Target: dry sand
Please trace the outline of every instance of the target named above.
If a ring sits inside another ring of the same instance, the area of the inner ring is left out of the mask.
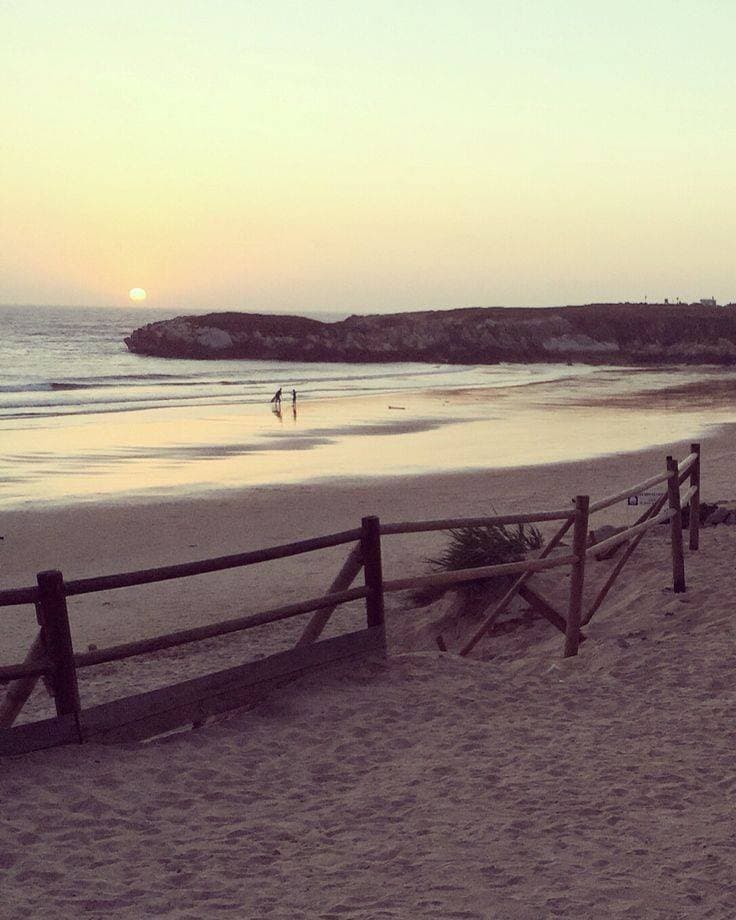
[[[687,555],[688,593],[671,594],[666,527],[649,535],[593,623],[578,659],[561,660],[561,636],[545,622],[487,639],[472,661],[432,651],[430,625],[446,608],[409,612],[390,602],[391,659],[303,680],[255,708],[149,744],[70,747],[1,762],[3,917],[205,917],[223,915],[253,918],[728,918],[736,916],[734,805],[736,774],[731,708],[734,702],[732,609],[734,528],[705,529],[699,553]],[[353,526],[366,512],[392,520],[566,505],[576,492],[601,496],[661,470],[665,449],[621,457],[525,470],[268,489],[207,502],[91,507],[3,516],[3,586],[31,583],[36,570],[58,565],[69,578],[201,558]],[[160,586],[78,598],[71,605],[77,647],[107,644],[284,602],[323,591],[340,561],[339,553],[329,553]],[[255,630],[232,642],[214,643],[87,670],[80,689],[86,705],[288,646],[291,625],[280,630]],[[732,432],[726,429],[704,442],[703,498],[710,500],[732,497]],[[439,538],[401,537],[384,541],[387,573],[418,572]],[[4,610],[11,638],[4,660],[19,661],[33,625],[32,611]],[[35,718],[49,705],[40,692],[27,710]],[[336,632],[363,614],[356,608],[334,624]],[[591,583],[611,563],[591,566]],[[688,445],[669,446],[682,457]]]

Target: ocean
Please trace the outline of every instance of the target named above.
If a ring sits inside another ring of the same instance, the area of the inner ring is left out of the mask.
[[[279,385],[312,398],[351,396],[422,388],[519,385],[531,380],[578,376],[582,370],[563,372],[561,367],[505,365],[487,367],[413,364],[324,364],[269,361],[201,361],[137,356],[128,352],[123,340],[134,328],[172,316],[159,310],[28,307],[0,307],[2,338],[0,345],[0,409],[3,418],[35,418],[195,405],[258,404],[267,403]]]
[[[729,402],[691,411],[661,396],[674,388],[697,386],[703,379],[724,381],[732,371],[715,368],[623,368],[557,365],[320,364],[270,361],[199,361],[145,357],[129,354],[122,339],[138,326],[174,315],[147,309],[1,307],[0,312],[0,426],[4,444],[0,458],[0,506],[26,506],[34,503],[129,499],[343,476],[400,475],[579,459],[685,438],[735,417]],[[273,413],[269,399],[277,388],[297,391],[296,407],[286,400],[280,413]],[[631,399],[641,393],[659,394],[650,408]]]

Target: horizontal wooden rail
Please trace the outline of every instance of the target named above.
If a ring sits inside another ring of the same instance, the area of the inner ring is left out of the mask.
[[[356,529],[302,541],[249,552],[163,567],[105,576],[69,581],[65,582],[65,594],[69,596],[122,588],[209,573],[278,559],[344,544],[359,539],[361,531]]]
[[[50,667],[50,663],[41,661],[34,664],[23,664],[11,665],[0,667],[0,683],[4,683],[10,681],[27,677],[38,677],[43,675],[49,671]]]
[[[589,512],[593,513],[611,506],[629,497],[639,494],[656,485],[666,481],[670,478],[670,474],[666,472],[652,477],[617,493],[603,498],[595,502],[590,505]]]
[[[535,511],[526,513],[490,516],[473,518],[461,518],[404,522],[399,522],[391,524],[381,524],[381,536],[455,529],[467,527],[476,527],[496,525],[531,523],[549,521],[564,520],[570,517],[571,513],[570,509],[563,510]]]
[[[586,552],[586,556],[591,554],[596,555],[602,554],[637,535],[647,530],[653,526],[667,521],[671,519],[674,513],[674,509],[668,508],[655,516],[638,525],[635,525],[605,540],[587,547]]]
[[[39,599],[39,592],[37,586],[33,586],[4,590],[0,591],[0,607],[28,604],[35,604]]]
[[[108,662],[121,660],[145,653],[159,651],[275,622],[297,616],[301,614],[366,597],[368,591],[364,586],[345,591],[329,594],[325,596],[275,608],[269,611],[189,629],[95,651],[78,654],[74,656],[76,667],[86,667]]]
[[[519,573],[527,571],[531,573],[566,565],[570,565],[577,561],[577,557],[573,555],[568,556],[529,560],[523,560],[513,563],[459,570],[384,582],[384,592],[392,592],[434,586],[450,586],[454,584]]]

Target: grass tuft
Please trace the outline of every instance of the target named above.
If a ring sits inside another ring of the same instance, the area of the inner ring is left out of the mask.
[[[542,535],[536,527],[521,525],[509,529],[503,525],[470,526],[451,530],[449,543],[439,556],[426,560],[435,571],[451,571],[516,562],[525,559],[528,552],[543,545]],[[416,604],[423,605],[430,603],[442,596],[446,590],[458,590],[469,602],[486,594],[490,583],[508,580],[508,575],[495,578],[465,583],[449,588],[427,588],[415,592],[413,599]]]
[[[515,562],[523,560],[529,550],[541,548],[542,538],[538,528],[519,525],[514,529],[510,530],[503,525],[493,525],[464,527],[450,531],[450,542],[438,558],[427,560],[437,571],[449,571]]]

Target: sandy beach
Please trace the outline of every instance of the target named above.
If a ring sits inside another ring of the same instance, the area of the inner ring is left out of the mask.
[[[0,209],[0,920],[736,920],[736,780],[734,574],[736,551],[736,295],[733,270],[734,12],[728,3],[563,3],[287,3],[0,3],[3,80]]]
[[[593,624],[579,659],[562,660],[562,637],[543,619],[486,638],[468,660],[453,654],[467,625],[446,631],[451,653],[441,655],[433,641],[447,611],[446,601],[418,611],[394,594],[388,604],[390,659],[303,680],[252,709],[213,720],[198,729],[142,744],[70,747],[2,761],[4,917],[50,915],[203,917],[219,915],[288,918],[730,917],[736,908],[728,866],[734,846],[727,819],[733,788],[730,728],[730,584],[734,543],[732,527],[704,530],[700,553],[688,555],[688,594],[672,596],[667,527],[649,535]],[[222,555],[352,527],[366,514],[378,514],[384,522],[567,506],[574,494],[606,495],[663,470],[665,452],[683,457],[690,441],[602,459],[477,473],[349,480],[269,487],[179,502],[91,504],[3,514],[3,584],[32,584],[38,570],[58,566],[69,579]],[[270,607],[324,592],[345,554],[344,548],[191,579],[69,599],[75,648],[100,647]],[[303,627],[302,619],[79,672],[83,706],[149,689],[290,647]],[[703,441],[703,500],[732,498],[732,427],[724,426]],[[426,561],[446,539],[438,533],[384,538],[384,568],[388,577],[428,571]],[[3,664],[21,660],[36,627],[31,608],[9,608]],[[364,621],[357,601],[334,616],[326,634],[336,634]],[[52,703],[39,688],[22,714],[23,720],[53,714]],[[566,587],[549,574],[542,577],[551,597],[564,608]],[[636,508],[603,513],[606,523],[631,523]]]
[[[663,471],[665,453],[683,457],[689,450],[689,440],[637,452],[587,461],[473,473],[426,476],[359,478],[264,487],[176,501],[93,503],[4,511],[0,545],[4,587],[34,584],[37,572],[56,567],[68,580],[173,564],[246,551],[356,527],[363,515],[378,515],[383,522],[477,515],[569,506],[575,494],[589,494],[595,499]],[[250,567],[140,587],[81,596],[68,600],[75,648],[102,647],[267,609],[324,593],[348,552],[342,547]],[[305,625],[299,620],[292,621],[127,662],[88,669],[83,674],[82,702],[89,704],[170,682],[172,667],[179,676],[195,676],[227,663],[287,649]],[[386,577],[427,573],[427,562],[447,541],[442,533],[384,537],[383,560]],[[703,442],[703,500],[724,500],[732,494],[730,461],[731,427],[723,427]],[[1,663],[21,661],[37,628],[31,607],[5,610],[6,630]],[[329,629],[336,634],[362,619],[362,603],[356,601],[337,612]],[[638,510],[617,505],[595,523],[632,523]],[[46,695],[38,692],[23,715],[53,711]]]

